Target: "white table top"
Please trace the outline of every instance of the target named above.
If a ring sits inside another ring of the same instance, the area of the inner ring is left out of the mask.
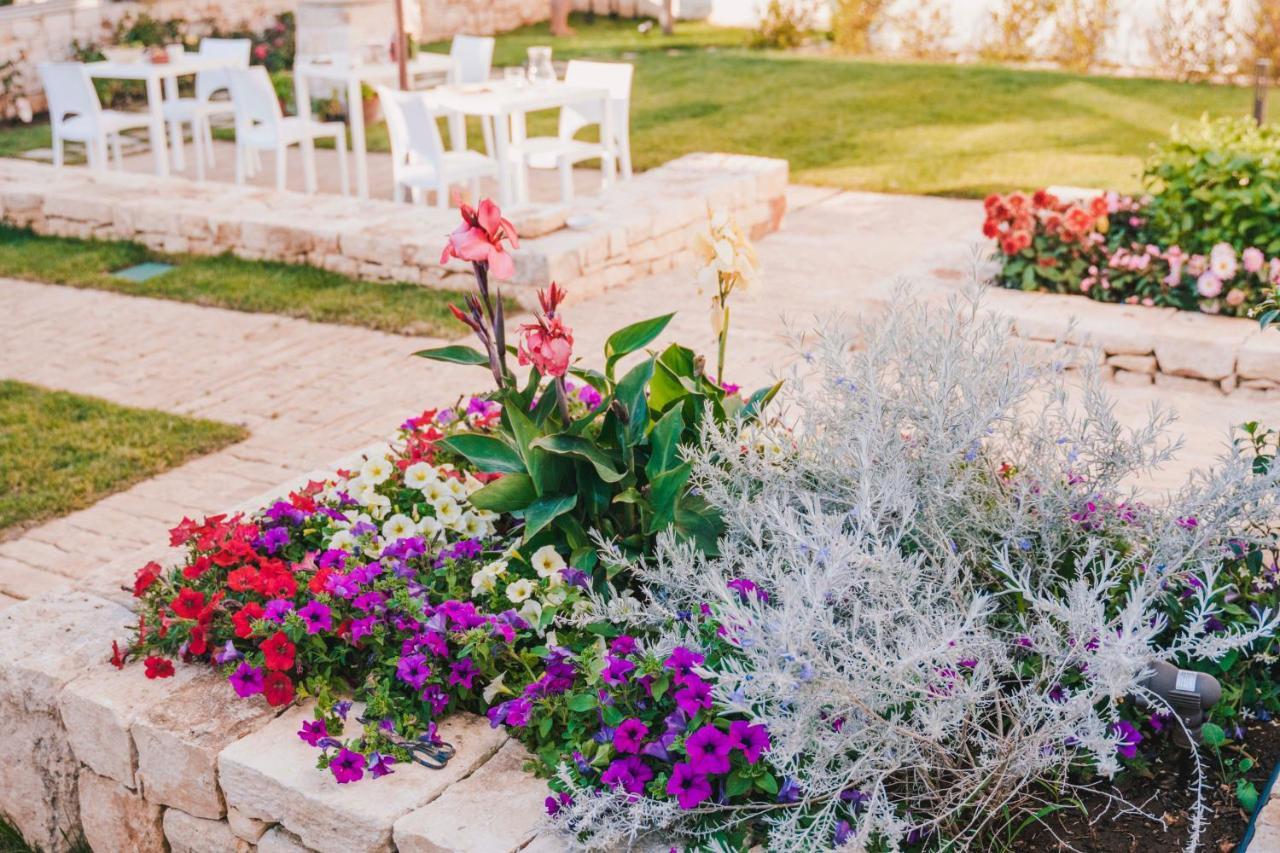
[[[523,85],[513,81],[499,80],[481,84],[441,86],[424,92],[424,97],[434,108],[443,108],[470,115],[495,116],[519,112],[531,112],[555,108],[586,101],[597,101],[609,98],[609,89],[571,85],[559,81]]]
[[[102,61],[86,63],[85,67],[92,78],[141,80],[189,75],[204,71],[220,70],[229,66],[227,60],[191,54],[179,60],[165,63],[154,63],[143,60],[126,62],[114,61]]]
[[[353,79],[369,82],[392,80],[398,78],[398,64],[393,62],[363,63],[353,63],[315,59],[300,59],[295,62],[293,69],[295,76],[302,75],[315,79],[349,81]],[[444,74],[452,71],[455,62],[446,54],[420,53],[406,64],[409,75],[431,73]]]

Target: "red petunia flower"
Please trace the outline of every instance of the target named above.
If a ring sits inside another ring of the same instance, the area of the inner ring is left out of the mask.
[[[515,229],[511,222],[503,218],[499,207],[488,199],[483,199],[476,210],[465,204],[460,206],[460,212],[463,222],[450,235],[441,256],[441,265],[451,258],[477,263],[487,263],[490,272],[495,278],[503,280],[510,278],[514,273],[515,269],[512,257],[504,251],[503,240],[509,241],[512,248],[519,248],[519,243]]]
[[[295,688],[291,679],[282,672],[269,672],[264,678],[262,691],[269,705],[275,707],[286,705],[292,702],[295,696]]]
[[[183,587],[171,603],[172,610],[177,617],[189,619],[196,619],[204,608],[205,600],[204,594],[188,587]]]
[[[212,568],[212,562],[209,557],[201,555],[189,565],[183,567],[182,573],[185,578],[195,580]]]
[[[232,620],[236,636],[242,639],[250,637],[252,633],[252,622],[263,617],[265,612],[262,606],[256,602],[249,602],[232,616]]]
[[[296,648],[283,631],[277,631],[260,645],[263,654],[266,667],[271,670],[287,670],[293,667],[295,659]]]
[[[154,584],[161,574],[162,568],[157,562],[151,561],[136,571],[133,592],[134,597],[140,597]]]
[[[258,570],[251,566],[243,566],[228,573],[226,583],[231,590],[238,592],[244,592],[258,589],[259,577]]]
[[[156,656],[150,656],[144,660],[145,668],[145,674],[148,679],[156,679],[172,677],[175,673],[175,669],[172,661],[162,657]]]
[[[200,656],[206,653],[208,649],[206,630],[201,626],[197,626],[192,630],[187,643],[187,652],[194,656]]]

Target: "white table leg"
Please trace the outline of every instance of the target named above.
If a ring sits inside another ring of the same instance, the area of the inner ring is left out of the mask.
[[[358,197],[368,199],[369,193],[365,131],[363,115],[362,88],[361,81],[353,76],[348,85],[348,118],[352,136],[352,150],[355,163],[356,186]]]
[[[505,112],[499,112],[494,118],[494,131],[495,155],[498,163],[499,203],[504,208],[511,206],[513,202],[509,156],[510,132],[510,116]]]
[[[169,123],[170,142],[172,147],[173,163],[173,168],[178,171],[185,171],[184,139],[181,122],[175,120]],[[166,76],[163,82],[164,96],[166,101],[176,103],[179,96],[178,81],[176,76]]]
[[[518,204],[529,203],[528,164],[522,153],[518,160],[510,164],[510,168],[514,171],[515,181],[515,193]],[[513,143],[517,150],[521,150],[527,138],[526,114],[522,112],[516,112],[511,115],[510,122]]]
[[[309,91],[309,84],[305,74],[295,75],[294,81],[296,104],[296,114],[303,126],[307,127],[311,120],[311,101]],[[314,192],[315,174],[315,158],[314,139],[308,134],[304,134],[299,144],[303,163],[304,181],[308,192]]]
[[[166,177],[170,174],[163,114],[163,103],[160,79],[156,76],[152,75],[147,77],[146,84],[147,96],[150,119],[150,138],[157,176]]]

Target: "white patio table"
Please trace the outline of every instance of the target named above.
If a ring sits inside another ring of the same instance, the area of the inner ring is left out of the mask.
[[[157,176],[168,176],[170,171],[169,156],[163,111],[164,99],[178,97],[178,77],[193,75],[203,71],[219,70],[228,67],[226,59],[187,54],[179,59],[175,58],[163,63],[153,63],[144,59],[132,62],[106,61],[85,63],[90,78],[101,79],[138,80],[145,81],[150,122],[149,133]]]
[[[424,93],[424,97],[433,108],[451,110],[459,113],[492,119],[494,127],[495,157],[501,166],[499,173],[499,200],[505,206],[528,201],[527,165],[522,161],[513,163],[511,150],[526,139],[525,118],[527,113],[559,108],[598,100],[602,105],[601,139],[612,139],[612,111],[609,107],[609,89],[571,85],[558,81],[528,83],[521,81],[501,80],[482,84],[441,86]],[[613,181],[612,167],[607,166],[604,177],[606,186]]]
[[[340,61],[336,59],[312,58],[295,60],[293,71],[298,116],[309,120],[311,116],[310,80],[345,83],[348,115],[354,157],[357,195],[366,199],[369,194],[366,138],[362,104],[362,83],[374,84],[395,81],[399,75],[397,63],[385,62],[363,64]],[[406,64],[411,83],[417,76],[448,76],[453,70],[455,62],[446,54],[420,53]],[[304,162],[314,162],[313,141],[303,140]]]

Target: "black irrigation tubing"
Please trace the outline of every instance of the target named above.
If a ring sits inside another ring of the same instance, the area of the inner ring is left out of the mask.
[[[1272,791],[1280,775],[1280,761],[1277,761],[1268,781],[1259,798],[1256,808],[1251,816],[1244,835],[1235,853],[1247,853],[1249,847],[1255,832],[1257,822],[1260,815],[1269,800]],[[1264,853],[1264,851],[1257,852]]]

